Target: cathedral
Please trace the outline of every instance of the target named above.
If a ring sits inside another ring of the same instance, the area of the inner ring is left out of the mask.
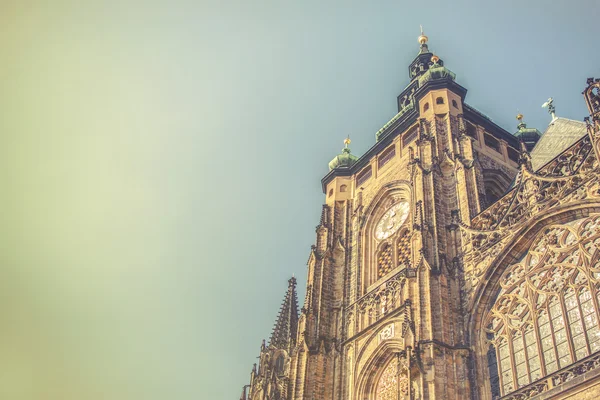
[[[588,79],[583,92],[590,114],[583,122],[556,117],[551,99],[545,104],[553,120],[543,132],[527,127],[521,114],[514,134],[507,131],[465,102],[466,91],[440,58],[428,49],[428,37],[419,35],[420,50],[408,69],[410,82],[397,98],[398,113],[376,133],[374,145],[359,158],[351,153],[348,138],[340,154],[333,159],[321,183],[325,198],[308,261],[306,296],[299,311],[295,277],[290,280],[270,341],[261,343],[259,361],[251,370],[249,384],[242,388],[241,400],[401,400],[444,399],[591,399],[600,396],[600,79]]]

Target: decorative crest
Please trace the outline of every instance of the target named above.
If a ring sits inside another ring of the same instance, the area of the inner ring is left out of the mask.
[[[600,160],[600,79],[588,78],[587,83],[588,87],[583,92],[588,109],[590,113],[590,117],[586,117],[584,120],[587,126],[588,134],[592,142],[596,155]]]
[[[588,78],[587,83],[588,87],[583,92],[590,114],[594,120],[600,118],[600,79]]]

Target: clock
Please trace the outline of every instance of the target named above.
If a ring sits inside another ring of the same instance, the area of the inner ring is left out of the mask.
[[[381,240],[386,239],[395,233],[402,225],[406,220],[409,214],[409,204],[405,201],[401,201],[390,207],[380,219],[376,226],[375,235],[376,239]]]

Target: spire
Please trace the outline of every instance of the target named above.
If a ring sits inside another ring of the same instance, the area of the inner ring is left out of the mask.
[[[444,76],[449,76],[454,80],[454,74],[444,68],[444,61],[430,51],[427,44],[428,38],[424,33],[421,25],[421,33],[418,38],[418,42],[420,45],[420,50],[416,57],[409,66],[409,75],[412,81],[426,74],[432,68]]]
[[[422,25],[420,25],[420,29],[421,33],[419,37],[418,36],[418,41],[420,45],[420,50],[419,54],[428,53],[429,53],[428,47],[427,45],[428,37],[424,34]]]
[[[296,280],[293,276],[288,282],[288,288],[270,339],[269,345],[282,349],[288,349],[295,344],[298,324],[298,305],[296,289]]]

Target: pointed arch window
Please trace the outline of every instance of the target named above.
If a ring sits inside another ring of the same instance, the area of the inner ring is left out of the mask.
[[[277,358],[275,364],[275,370],[277,373],[278,374],[283,374],[284,370],[284,357],[281,353]]]
[[[396,246],[397,248],[397,265],[399,266],[410,267],[411,246],[410,239],[410,234],[408,230],[404,230],[404,231],[400,233]]]
[[[391,271],[393,268],[392,251],[392,247],[388,243],[384,243],[381,248],[378,254],[377,261],[377,279],[381,278]]]
[[[495,352],[487,352],[490,383],[493,394],[495,387],[499,387],[503,396],[600,351],[600,311],[599,307],[600,287],[600,214],[566,224],[547,227],[537,238],[519,263],[509,266],[500,280],[501,289],[486,319],[487,339]]]

